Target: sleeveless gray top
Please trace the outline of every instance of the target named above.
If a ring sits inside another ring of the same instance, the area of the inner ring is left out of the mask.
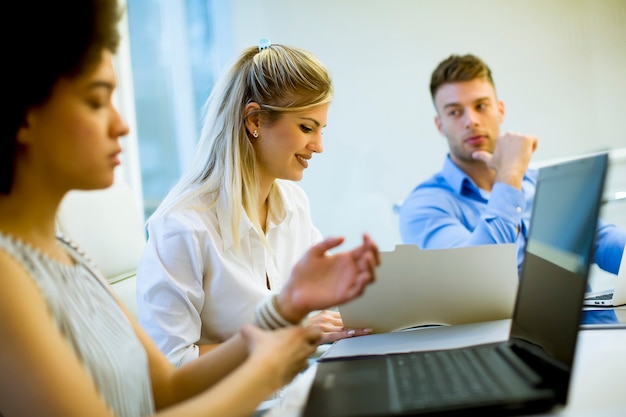
[[[130,323],[111,294],[106,283],[93,263],[72,243],[59,235],[59,242],[76,263],[72,266],[61,264],[24,242],[0,233],[0,247],[22,264],[39,286],[59,329],[71,344],[78,358],[82,361],[106,403],[116,415],[127,417],[144,417],[154,414],[154,409],[147,356],[143,346],[135,334]]]

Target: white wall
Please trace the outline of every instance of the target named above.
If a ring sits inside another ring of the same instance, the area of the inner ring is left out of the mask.
[[[142,196],[142,183],[139,162],[139,153],[134,102],[134,90],[133,85],[127,15],[124,14],[120,23],[121,42],[116,55],[115,64],[118,81],[118,87],[114,97],[116,105],[129,127],[129,132],[121,141],[123,151],[121,155],[121,165],[117,167],[114,180],[128,184],[133,193],[140,220],[144,222],[144,216]],[[120,4],[125,8],[126,0],[120,0]]]
[[[274,42],[302,47],[316,54],[329,67],[336,89],[336,98],[332,105],[324,135],[325,153],[315,156],[301,183],[309,195],[315,221],[324,234],[345,235],[350,245],[356,243],[363,231],[368,231],[385,251],[400,242],[396,215],[392,211],[393,204],[402,200],[417,183],[425,179],[441,167],[448,146],[433,124],[434,111],[428,89],[430,74],[438,62],[452,53],[473,53],[484,59],[492,68],[499,96],[508,107],[503,129],[536,134],[541,142],[533,160],[544,160],[600,150],[626,147],[626,134],[622,123],[626,109],[626,0],[415,0],[231,0],[232,59],[245,47],[256,44],[261,37],[268,37]]]

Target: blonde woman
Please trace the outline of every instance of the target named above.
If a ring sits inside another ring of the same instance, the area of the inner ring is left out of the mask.
[[[293,47],[273,44],[263,38],[259,45],[246,49],[232,67],[215,86],[205,106],[205,120],[194,163],[173,188],[148,221],[148,243],[138,270],[138,301],[140,322],[173,363],[180,366],[196,358],[238,332],[244,324],[252,322],[256,304],[282,289],[295,263],[311,246],[321,241],[321,233],[313,224],[307,197],[297,183],[315,156],[323,151],[322,132],[326,125],[328,108],[333,97],[333,88],[330,76],[320,61],[309,52]],[[307,319],[305,324],[321,328],[323,335],[320,343],[367,333],[370,329],[345,329],[338,311],[324,310]]]

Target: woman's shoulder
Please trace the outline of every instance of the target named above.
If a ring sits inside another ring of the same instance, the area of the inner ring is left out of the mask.
[[[184,232],[201,233],[212,227],[217,222],[216,215],[216,211],[215,207],[191,207],[186,207],[174,208],[165,212],[149,218],[147,222],[148,230],[153,232],[157,231],[160,233],[177,233]]]
[[[0,268],[6,275],[8,279],[2,280],[2,284],[7,284],[11,281],[10,277],[16,278],[16,275],[23,276],[28,275],[24,262],[19,255],[19,251],[16,248],[14,242],[7,239],[0,233]],[[0,291],[4,294],[8,294],[6,291]]]
[[[12,236],[0,232],[0,270],[5,271],[16,268],[27,275],[33,273],[33,269],[42,261],[48,259],[43,253],[28,243]]]

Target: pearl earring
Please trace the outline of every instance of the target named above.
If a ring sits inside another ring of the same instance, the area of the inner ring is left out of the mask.
[[[258,138],[259,136],[259,134],[257,130],[254,130],[252,134],[254,138]]]

